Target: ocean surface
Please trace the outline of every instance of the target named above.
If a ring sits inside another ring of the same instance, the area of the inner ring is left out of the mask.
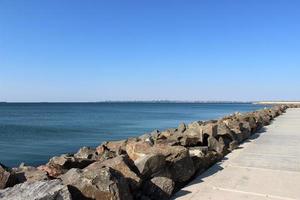
[[[16,166],[23,162],[29,165],[38,165],[47,162],[50,157],[64,153],[76,152],[81,146],[89,146],[96,147],[104,141],[124,139],[130,137],[138,136],[156,129],[164,129],[173,127],[177,127],[180,122],[187,123],[198,120],[203,120],[216,119],[235,112],[246,112],[264,108],[263,106],[243,103],[236,104],[220,103],[216,104],[208,103],[0,103],[0,162],[5,165],[10,166]]]

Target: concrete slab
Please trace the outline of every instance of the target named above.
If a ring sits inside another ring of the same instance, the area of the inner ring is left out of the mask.
[[[213,166],[176,194],[172,199],[183,200],[194,200],[198,199],[225,200],[245,199],[254,200],[270,199],[293,200],[300,199],[300,109],[288,109],[287,113],[275,119],[273,123],[269,126],[261,133],[256,136],[256,139],[251,139],[240,146],[240,148],[227,155],[223,161]]]

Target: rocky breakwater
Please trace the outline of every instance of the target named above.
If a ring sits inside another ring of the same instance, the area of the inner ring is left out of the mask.
[[[144,200],[167,199],[177,190],[189,182],[194,177],[208,168],[233,150],[241,143],[263,127],[269,125],[273,119],[285,112],[288,107],[299,107],[295,105],[281,105],[270,108],[248,113],[236,113],[218,120],[204,121],[198,121],[188,124],[180,124],[177,128],[169,129],[162,131],[156,130],[151,133],[135,138],[131,138],[126,140],[105,142],[96,148],[83,147],[76,154],[66,154],[51,158],[45,165],[35,167],[23,165],[10,169],[0,164],[0,199],[28,199],[43,200],[47,199],[56,200],[82,199],[111,200],[127,200],[140,199]]]

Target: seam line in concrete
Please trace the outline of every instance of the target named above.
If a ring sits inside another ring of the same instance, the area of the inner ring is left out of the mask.
[[[273,195],[265,194],[257,193],[253,192],[249,192],[237,190],[229,189],[219,187],[211,186],[214,188],[212,189],[219,190],[230,192],[245,194],[252,195],[256,196],[265,197],[273,198],[283,200],[295,200],[297,199],[285,197]]]
[[[267,168],[251,167],[241,166],[230,164],[226,164],[226,167],[234,167],[238,168],[251,169],[263,170],[268,171],[273,171],[282,172],[291,173],[295,173],[300,174],[300,172],[298,171],[283,170],[273,169]]]
[[[287,158],[285,157],[292,158],[298,158],[298,156],[285,155],[275,154],[270,154],[268,153],[264,154],[252,153],[248,152],[250,153],[246,152],[243,152],[246,154],[252,155],[263,156],[278,157],[283,157]]]

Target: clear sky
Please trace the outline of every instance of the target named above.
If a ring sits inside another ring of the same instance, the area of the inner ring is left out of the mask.
[[[155,99],[182,100],[234,100],[238,101],[259,100],[300,100],[300,1],[293,0],[135,0],[27,0],[0,0],[0,101],[91,101],[114,100],[151,100]]]

